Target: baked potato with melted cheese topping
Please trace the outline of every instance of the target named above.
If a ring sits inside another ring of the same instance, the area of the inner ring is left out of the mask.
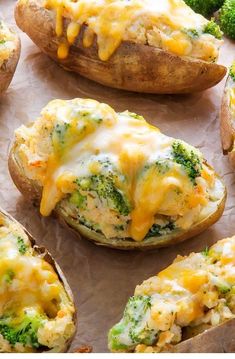
[[[235,237],[222,239],[208,249],[207,247],[202,253],[191,253],[188,257],[177,256],[174,262],[168,267],[136,287],[134,296],[130,298],[126,306],[123,317],[109,332],[109,349],[114,352],[156,353],[161,352],[235,352],[234,332],[235,324]]]
[[[16,353],[39,352],[63,352],[68,349],[75,333],[76,325],[76,315],[72,293],[64,276],[61,270],[50,254],[45,248],[37,246],[34,239],[31,236],[20,224],[9,215],[0,209],[0,269],[1,285],[0,308],[0,352]]]
[[[20,40],[17,34],[11,29],[0,19],[0,94],[7,90],[10,83],[15,72],[16,67],[19,59],[20,53]]]
[[[231,67],[227,78],[222,100],[220,118],[220,124],[221,134],[222,146],[224,154],[228,156],[231,164],[235,168],[235,148],[234,144],[235,136],[235,62]]]
[[[226,195],[226,190],[221,180],[203,158],[201,152],[182,141],[164,135],[155,127],[148,124],[143,117],[127,111],[118,114],[108,105],[87,99],[75,99],[73,100],[53,100],[43,109],[40,116],[35,122],[16,130],[15,139],[9,157],[9,169],[14,182],[21,192],[30,200],[40,204],[40,211],[43,216],[48,216],[53,211],[79,234],[101,245],[124,249],[161,247],[181,241],[199,233],[218,220],[223,211]]]
[[[206,89],[215,85],[223,78],[226,72],[226,67],[214,63],[217,59],[222,41],[222,34],[216,24],[197,14],[181,0],[111,0],[96,1],[92,0],[18,0],[15,11],[15,17],[18,25],[34,42],[39,48],[66,69],[74,71],[92,80],[111,87],[138,92],[171,94],[178,93],[189,93]]]

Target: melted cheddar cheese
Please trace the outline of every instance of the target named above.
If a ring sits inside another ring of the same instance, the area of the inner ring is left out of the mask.
[[[61,40],[58,50],[58,56],[61,60],[67,58],[70,46],[75,43],[83,26],[84,31],[83,36],[83,47],[90,47],[97,37],[98,53],[100,60],[107,61],[110,57],[120,45],[122,41],[131,41],[160,48],[173,53],[179,56],[184,56],[193,57],[207,61],[214,61],[218,56],[218,49],[221,42],[211,35],[203,31],[208,21],[200,15],[196,13],[181,0],[96,0],[45,0],[45,5],[46,9],[55,11],[56,25],[55,30],[56,34]],[[192,36],[192,29],[196,30],[197,36]],[[68,21],[68,25],[64,25],[64,20]]]
[[[17,155],[27,177],[36,180],[42,188],[42,197],[40,209],[42,215],[47,216],[58,206],[63,207],[67,214],[86,226],[102,233],[108,238],[131,238],[136,241],[141,241],[154,234],[160,235],[175,229],[187,229],[208,215],[207,209],[216,204],[221,195],[214,172],[206,165],[200,152],[187,144],[164,135],[155,127],[150,125],[140,116],[129,112],[117,113],[109,106],[93,100],[75,99],[70,101],[54,100],[44,108],[39,119],[30,127],[21,126],[16,132],[16,141],[18,145]],[[182,153],[173,153],[181,150]]]
[[[230,71],[230,75],[228,81],[227,88],[226,90],[228,91],[229,101],[230,110],[232,114],[232,118],[234,121],[235,117],[235,74],[235,63],[231,66]]]
[[[182,341],[182,335],[189,337],[195,333],[199,333],[211,326],[215,326],[235,317],[235,237],[219,241],[209,249],[207,249],[201,253],[193,253],[186,257],[178,256],[172,264],[157,275],[145,281],[136,287],[135,294],[128,302],[122,320],[112,328],[109,334],[109,347],[111,351],[159,352],[167,350],[171,351],[170,347]]]
[[[15,39],[15,37],[14,35],[6,25],[3,21],[0,20],[0,68],[7,59],[8,61],[8,59],[15,47],[14,43]]]
[[[11,328],[25,322],[25,315],[36,316],[38,315],[42,317],[42,324],[35,335],[37,335],[38,348],[45,346],[48,350],[57,351],[58,347],[63,347],[66,341],[72,336],[75,329],[73,321],[74,306],[68,297],[62,284],[52,266],[36,253],[32,247],[28,237],[20,225],[1,214],[0,217],[0,279],[1,283],[0,296],[0,352],[31,352],[36,350],[27,343],[23,344],[16,341],[15,345],[6,338],[2,329],[2,322],[5,318],[9,318]]]

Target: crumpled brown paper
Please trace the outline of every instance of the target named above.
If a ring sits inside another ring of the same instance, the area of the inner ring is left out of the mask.
[[[0,206],[7,210],[33,234],[39,243],[46,246],[61,266],[72,288],[78,310],[78,331],[70,351],[82,345],[92,345],[94,352],[107,352],[107,332],[112,325],[120,319],[127,299],[133,292],[136,285],[156,273],[171,262],[177,254],[186,254],[192,251],[199,251],[221,238],[235,234],[235,177],[226,157],[222,155],[220,140],[218,115],[224,83],[224,81],[214,88],[195,95],[181,96],[162,96],[137,94],[110,89],[63,70],[40,51],[25,34],[21,33],[22,47],[21,58],[13,82],[5,95],[0,98]],[[11,140],[17,127],[36,118],[43,107],[53,98],[70,99],[75,97],[92,98],[109,104],[117,111],[129,110],[142,115],[150,122],[160,128],[164,133],[184,140],[198,147],[223,178],[228,188],[228,198],[224,214],[218,223],[196,237],[176,246],[148,252],[124,252],[116,250],[101,248],[85,240],[77,240],[74,234],[64,228],[53,218],[42,218],[33,206],[26,202],[14,186],[9,175],[7,165],[7,156]],[[226,39],[221,52],[220,62],[228,66],[235,57],[235,43]],[[0,10],[5,20],[14,25],[14,0],[0,0]]]

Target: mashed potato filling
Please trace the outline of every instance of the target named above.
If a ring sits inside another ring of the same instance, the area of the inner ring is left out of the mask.
[[[99,58],[104,61],[108,60],[110,57],[120,45],[122,41],[130,41],[141,44],[153,46],[170,52],[179,56],[184,56],[191,57],[211,62],[215,61],[218,56],[218,52],[221,42],[211,34],[204,31],[208,23],[204,17],[196,13],[181,0],[79,0],[75,1],[71,0],[45,0],[45,6],[47,9],[54,10],[56,14],[56,34],[61,40],[58,50],[58,57],[63,59],[68,56],[70,46],[75,43],[83,25],[87,25],[83,34],[83,43],[84,47],[90,47],[97,36],[98,52]],[[62,38],[64,27],[64,18],[70,23],[66,27],[66,37]]]
[[[18,160],[24,171],[27,178],[37,181],[42,189],[42,196],[40,210],[42,215],[47,216],[57,206],[62,206],[68,215],[86,226],[103,234],[108,238],[131,238],[136,241],[141,241],[152,236],[160,236],[175,230],[188,228],[207,216],[209,211],[213,212],[221,196],[221,186],[212,169],[208,167],[199,151],[182,141],[176,140],[163,134],[155,127],[148,124],[143,117],[127,111],[118,114],[109,106],[93,100],[75,99],[70,101],[56,100],[49,103],[43,110],[40,117],[29,127],[22,126],[16,131],[17,153]]]
[[[219,241],[209,249],[207,247],[202,253],[193,253],[186,257],[178,256],[172,264],[157,275],[152,277],[136,287],[134,296],[130,298],[121,321],[112,328],[109,333],[109,347],[111,351],[133,351],[141,353],[146,352],[152,353],[166,351],[172,351],[172,346],[187,338],[235,317],[235,237]]]
[[[60,347],[63,348],[67,340],[71,338],[75,330],[73,319],[74,309],[73,304],[68,297],[59,279],[52,266],[36,253],[32,247],[28,237],[20,226],[3,215],[0,215],[0,278],[1,282],[0,297],[0,352],[28,352],[41,351],[41,347],[45,351],[57,351]]]
[[[0,20],[0,67],[2,66],[4,62],[8,59],[11,53],[14,49],[14,44],[15,38],[13,34],[9,29],[4,23],[4,22]]]

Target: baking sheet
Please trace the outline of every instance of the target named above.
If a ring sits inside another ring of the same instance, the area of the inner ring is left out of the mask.
[[[200,94],[183,96],[162,96],[137,94],[110,89],[65,71],[44,55],[38,49],[25,34],[20,33],[22,44],[21,58],[13,81],[7,92],[0,100],[0,205],[24,225],[37,239],[38,243],[46,246],[60,265],[70,284],[74,294],[78,310],[78,331],[70,351],[84,344],[93,346],[93,352],[107,352],[107,331],[121,316],[128,297],[132,295],[136,285],[156,273],[171,262],[177,254],[186,254],[192,251],[199,251],[221,238],[235,234],[235,210],[234,206],[235,190],[235,177],[226,157],[222,155],[220,141],[218,113],[223,89],[224,81],[215,87]],[[37,209],[25,201],[14,186],[8,173],[7,156],[14,130],[23,123],[34,120],[45,105],[53,98],[70,99],[75,97],[90,98],[110,104],[117,111],[127,110],[143,115],[148,121],[157,126],[166,134],[182,139],[198,147],[223,178],[228,188],[228,198],[224,214],[220,221],[200,235],[176,246],[148,252],[124,252],[116,250],[101,248],[85,240],[79,240],[68,230],[64,228],[53,218],[41,218]],[[226,39],[222,50],[220,62],[229,66],[235,57],[235,43]],[[16,1],[10,0],[0,0],[0,10],[5,20],[14,25],[13,9]]]

